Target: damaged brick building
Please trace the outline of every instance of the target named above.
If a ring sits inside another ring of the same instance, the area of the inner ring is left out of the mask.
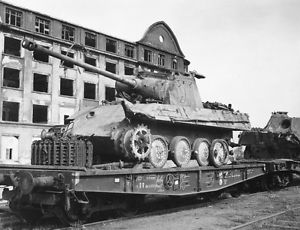
[[[0,39],[0,148],[0,163],[30,163],[31,141],[40,138],[41,131],[54,125],[63,124],[66,118],[84,107],[100,105],[104,100],[109,101],[115,100],[114,81],[99,75],[74,66],[70,63],[65,63],[41,53],[24,50],[21,46],[21,42],[24,37],[35,41],[43,46],[78,60],[120,75],[131,75],[141,71],[170,72],[187,72],[189,63],[185,58],[174,34],[167,24],[161,21],[153,24],[147,29],[142,39],[136,42],[131,42],[111,36],[36,12],[0,1],[0,20],[1,24]]]

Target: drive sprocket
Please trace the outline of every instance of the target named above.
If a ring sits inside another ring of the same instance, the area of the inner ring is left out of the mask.
[[[150,130],[145,125],[141,124],[132,130],[130,139],[129,143],[130,147],[130,153],[132,158],[139,160],[143,160],[148,156],[150,152],[151,146],[152,141],[151,136]]]

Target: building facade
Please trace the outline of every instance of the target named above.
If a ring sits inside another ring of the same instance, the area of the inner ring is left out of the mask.
[[[114,81],[98,74],[92,73],[67,62],[64,63],[57,59],[41,53],[28,51],[21,47],[22,38],[26,38],[52,50],[97,67],[121,75],[132,75],[140,71],[165,72],[187,72],[189,63],[185,58],[174,34],[167,24],[163,22],[156,22],[147,29],[142,39],[136,42],[127,41],[45,15],[41,13],[18,7],[1,1],[0,6],[0,119],[0,163],[15,163],[30,164],[31,146],[32,141],[40,138],[41,131],[54,125],[63,124],[67,117],[85,107],[100,105],[104,100],[111,101],[115,100]]]

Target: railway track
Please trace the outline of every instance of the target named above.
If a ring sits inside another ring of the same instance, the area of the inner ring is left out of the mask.
[[[300,205],[299,207],[295,207],[284,211],[269,215],[259,219],[231,228],[231,230],[255,230],[262,229],[271,230],[275,229],[288,230],[299,230],[300,228]]]

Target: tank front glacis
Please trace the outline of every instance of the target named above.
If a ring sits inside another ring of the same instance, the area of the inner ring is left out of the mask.
[[[210,164],[219,167],[227,162],[229,151],[228,143],[232,136],[232,130],[250,130],[250,122],[247,114],[236,112],[230,106],[226,108],[221,104],[210,104],[208,108],[207,103],[203,106],[197,86],[195,78],[205,78],[195,72],[185,73],[174,72],[166,73],[155,73],[141,72],[136,76],[120,76],[81,62],[45,48],[31,41],[25,40],[21,43],[24,48],[41,52],[78,66],[116,81],[116,88],[118,95],[124,98],[112,103],[105,103],[97,107],[80,111],[70,118],[72,125],[67,135],[55,135],[49,131],[44,139],[33,143],[33,163],[37,164],[84,165],[87,159],[91,158],[91,142],[93,147],[92,164],[101,164],[122,161],[136,163],[147,161],[154,167],[163,167],[168,159],[173,161],[179,167],[187,165],[192,157],[202,166]],[[81,160],[77,162],[78,156]]]

